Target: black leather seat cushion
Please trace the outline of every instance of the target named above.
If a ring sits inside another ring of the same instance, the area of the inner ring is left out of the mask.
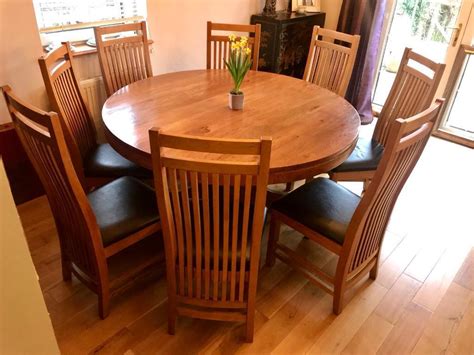
[[[100,144],[91,152],[89,154],[85,160],[84,167],[86,177],[107,177],[116,178],[124,176],[132,176],[145,179],[152,178],[152,172],[135,164],[129,160],[128,160],[115,151],[109,144]]]
[[[341,245],[343,244],[346,231],[354,213],[360,201],[360,197],[347,189],[331,180],[324,178],[318,178],[295,190],[272,204],[272,209],[277,211],[293,219]]]
[[[107,184],[99,188],[88,194],[88,198],[95,215],[100,228],[104,247],[108,246],[159,220],[158,209],[154,190],[144,183],[133,177],[122,177]]]
[[[348,172],[361,171],[376,170],[383,154],[384,147],[375,141],[375,140],[364,138],[359,137],[356,147],[346,161],[332,171],[337,172]]]

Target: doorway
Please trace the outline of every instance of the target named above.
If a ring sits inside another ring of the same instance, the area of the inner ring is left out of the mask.
[[[474,80],[474,4],[471,4],[470,12],[466,24],[465,30],[460,41],[461,43],[458,49],[451,68],[445,88],[443,96],[447,99],[442,116],[437,128],[435,135],[469,147],[474,148],[474,123],[473,104]]]
[[[445,62],[450,46],[462,30],[456,26],[463,9],[463,0],[390,0],[388,8],[391,15],[386,21],[385,38],[382,49],[373,93],[373,103],[376,108],[383,106],[394,81],[404,49],[408,47],[436,62]],[[474,0],[464,0],[470,2]]]

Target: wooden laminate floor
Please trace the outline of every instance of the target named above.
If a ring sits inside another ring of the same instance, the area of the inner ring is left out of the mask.
[[[179,318],[176,336],[168,336],[166,324],[166,285],[164,279],[130,291],[112,302],[111,314],[105,321],[98,318],[96,296],[74,279],[71,283],[62,282],[58,240],[47,200],[43,197],[19,206],[19,210],[45,299],[61,351],[65,354],[81,354],[93,352],[106,354],[195,353],[256,353],[297,354],[304,353],[403,354],[407,353],[426,354],[474,354],[474,151],[433,138],[401,195],[387,231],[382,250],[382,263],[378,279],[374,281],[364,280],[341,315],[337,317],[331,313],[331,297],[279,261],[272,269],[263,268],[260,274],[256,318],[255,340],[253,344],[243,343],[243,325]],[[284,228],[283,235],[294,247],[304,251],[321,266],[334,267],[334,256],[316,247],[293,231]]]

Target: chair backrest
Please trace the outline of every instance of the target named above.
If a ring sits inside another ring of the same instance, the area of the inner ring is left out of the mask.
[[[58,115],[54,112],[46,113],[23,102],[14,95],[9,87],[3,87],[2,89],[13,123],[24,148],[41,180],[47,195],[55,221],[58,232],[63,260],[71,261],[76,268],[89,278],[89,282],[93,282],[103,275],[105,264],[105,257],[101,243],[100,231],[93,213],[86,196],[73,167]]]
[[[357,274],[379,253],[383,238],[390,216],[399,194],[421,155],[428,140],[441,110],[444,100],[438,100],[430,108],[412,117],[405,119],[398,119],[392,122],[389,135],[382,159],[372,181],[364,195],[351,220],[343,247],[343,257],[346,261],[345,270],[350,278],[352,274]]]
[[[150,57],[146,21],[136,23],[97,27],[95,29],[95,36],[99,59],[105,85],[107,96],[110,96],[118,90],[123,87],[134,82],[153,76]],[[134,35],[123,35],[128,32],[134,32]]]
[[[266,190],[268,180],[271,145],[271,139],[249,140],[206,139],[197,137],[163,134],[152,128],[150,136],[155,184],[163,230],[171,303],[176,296],[179,302],[204,306],[226,305],[230,308],[244,308],[248,298],[253,303],[255,299]]]
[[[226,69],[225,61],[228,61],[231,49],[228,35],[231,33],[241,33],[249,36],[249,46],[252,51],[252,63],[251,70],[258,70],[259,54],[260,50],[261,28],[261,24],[252,25],[230,24],[226,24],[207,22],[207,69]],[[214,31],[220,32],[224,32],[224,34],[214,34]]]
[[[95,126],[84,100],[78,83],[77,72],[74,66],[73,57],[69,43],[63,43],[60,47],[54,50],[45,56],[38,59],[39,64],[52,109],[59,114],[67,144],[75,166],[81,180],[83,180],[83,174],[82,161],[87,155],[96,145],[96,133]]]
[[[399,118],[407,118],[417,114],[426,109],[430,106],[436,93],[445,68],[445,64],[436,63],[414,52],[410,48],[406,48],[403,55],[397,74],[387,99],[379,116],[375,129],[373,138],[378,142],[384,146],[387,142],[390,126],[393,121]]]
[[[358,50],[360,39],[360,35],[351,35],[314,26],[309,53],[307,60],[303,79],[307,81],[329,90],[343,97],[345,96],[352,74],[353,69]]]

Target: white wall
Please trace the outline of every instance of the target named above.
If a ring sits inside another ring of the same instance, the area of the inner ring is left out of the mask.
[[[59,354],[59,350],[45,303],[43,298],[35,269],[29,251],[19,217],[9,187],[2,160],[0,158],[0,354]]]
[[[33,6],[32,0],[0,0],[0,86],[8,84],[22,98],[33,104],[45,109],[49,107],[37,59],[43,54],[39,36]],[[7,111],[2,97],[0,100],[0,124],[11,121]]]

